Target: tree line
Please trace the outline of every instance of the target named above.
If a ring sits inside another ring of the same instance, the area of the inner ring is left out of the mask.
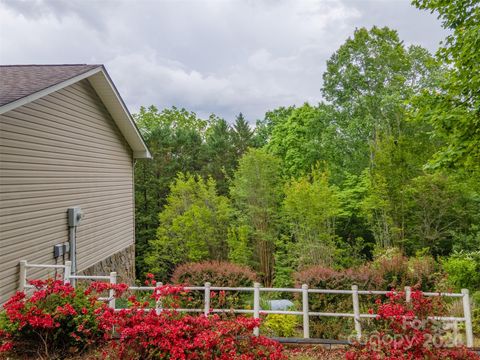
[[[480,63],[480,10],[475,1],[440,2],[431,0],[414,0],[414,5],[421,9],[434,10],[450,33],[435,56],[417,45],[405,46],[396,31],[388,28],[357,29],[328,60],[321,90],[324,100],[318,104],[288,105],[269,111],[253,127],[241,113],[231,122],[214,115],[205,120],[190,111],[173,107],[161,110],[153,106],[141,108],[135,119],[155,159],[138,161],[135,167],[137,270],[139,276],[148,271],[167,281],[176,266],[185,262],[218,259],[251,266],[259,273],[265,285],[290,285],[292,272],[314,265],[342,268],[354,266],[371,259],[375,253],[393,247],[401,249],[407,255],[428,254],[438,258],[459,250],[474,251],[480,247]]]

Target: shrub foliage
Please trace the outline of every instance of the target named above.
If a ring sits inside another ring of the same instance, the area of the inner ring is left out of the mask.
[[[119,297],[129,287],[125,284],[113,285],[105,283],[93,283],[85,290],[74,289],[70,284],[64,285],[61,281],[48,280],[31,282],[37,287],[33,296],[27,298],[24,292],[19,292],[4,305],[5,311],[1,313],[0,332],[0,352],[12,354],[16,352],[20,357],[34,355],[26,353],[33,348],[37,358],[60,359],[68,357],[69,353],[80,353],[93,344],[98,345],[105,343],[102,352],[97,356],[109,359],[170,359],[174,360],[187,359],[260,359],[279,360],[284,358],[280,344],[261,336],[257,337],[253,335],[253,329],[260,325],[260,319],[240,317],[233,319],[221,319],[218,315],[203,316],[183,314],[171,309],[157,313],[155,309],[148,309],[151,303],[160,301],[174,309],[178,306],[178,300],[187,295],[182,287],[168,285],[155,287],[150,299],[139,300],[134,296],[128,297],[129,307],[116,312],[99,301],[98,294],[106,290],[114,289]],[[148,285],[154,285],[154,280],[150,279]]]
[[[189,263],[178,266],[173,273],[171,280],[173,284],[182,284],[196,286],[203,286],[206,282],[210,282],[213,286],[230,287],[241,287],[252,286],[254,281],[257,279],[256,274],[248,267],[231,263],[218,261],[206,261],[208,262],[193,263]]]
[[[251,287],[257,278],[255,273],[246,266],[234,264],[226,262],[210,261],[211,262],[189,263],[178,266],[175,270],[172,276],[172,283],[194,286],[202,286],[208,281],[212,286],[225,287]],[[211,308],[235,308],[247,302],[251,302],[251,293],[243,293],[235,291],[224,292],[224,291],[217,292],[211,291]],[[190,308],[202,308],[204,303],[204,294],[199,292],[194,292],[189,295],[188,301],[183,301],[181,305]]]
[[[435,299],[424,297],[421,291],[414,291],[411,295],[411,302],[405,302],[405,292],[391,292],[387,294],[387,299],[384,303],[378,298],[376,302],[377,326],[380,330],[368,338],[364,345],[357,344],[353,349],[347,352],[346,356],[347,360],[388,359],[394,360],[407,359],[444,359],[457,360],[480,359],[478,355],[462,347],[449,347],[448,338],[445,337],[445,330],[434,320],[428,317],[442,312],[442,306],[440,298]],[[374,312],[373,308],[370,312]]]
[[[29,281],[37,289],[30,298],[23,292],[18,292],[4,304],[4,312],[0,312],[0,350],[5,351],[22,348],[27,354],[30,350],[37,356],[45,356],[49,358],[61,357],[68,352],[81,353],[93,344],[97,344],[107,338],[112,328],[110,323],[105,321],[103,316],[108,310],[107,306],[103,303],[98,302],[98,294],[103,288],[93,284],[85,290],[74,289],[71,285],[58,280],[49,279]]]

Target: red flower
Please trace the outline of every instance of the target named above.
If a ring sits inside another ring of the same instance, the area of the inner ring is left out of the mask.
[[[3,352],[7,352],[13,349],[14,345],[12,342],[7,342],[5,343],[0,345],[0,353]]]

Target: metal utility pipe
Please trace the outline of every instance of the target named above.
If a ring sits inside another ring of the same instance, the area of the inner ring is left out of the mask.
[[[70,252],[71,270],[72,275],[76,275],[77,266],[76,257],[76,226],[70,226],[69,229],[69,244],[70,248],[69,250]]]
[[[70,247],[69,251],[70,253],[71,269],[72,275],[76,275],[77,270],[76,247],[76,233],[77,227],[80,223],[83,217],[83,213],[80,207],[70,207],[67,212],[68,216],[69,236],[69,243]],[[73,278],[72,285],[76,283]]]

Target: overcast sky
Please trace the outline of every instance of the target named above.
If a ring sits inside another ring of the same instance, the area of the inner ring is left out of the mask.
[[[283,105],[301,104],[306,101],[314,104],[321,100],[320,88],[326,60],[358,27],[387,26],[398,30],[400,37],[407,44],[419,44],[434,52],[445,35],[436,16],[412,7],[409,0],[354,0],[318,1],[249,0],[171,1],[149,0],[0,0],[0,64],[94,63],[104,64],[132,113],[141,106],[153,104],[160,108],[173,106],[184,107],[204,117],[213,112],[231,121],[238,112],[243,112],[252,123],[268,110]]]

